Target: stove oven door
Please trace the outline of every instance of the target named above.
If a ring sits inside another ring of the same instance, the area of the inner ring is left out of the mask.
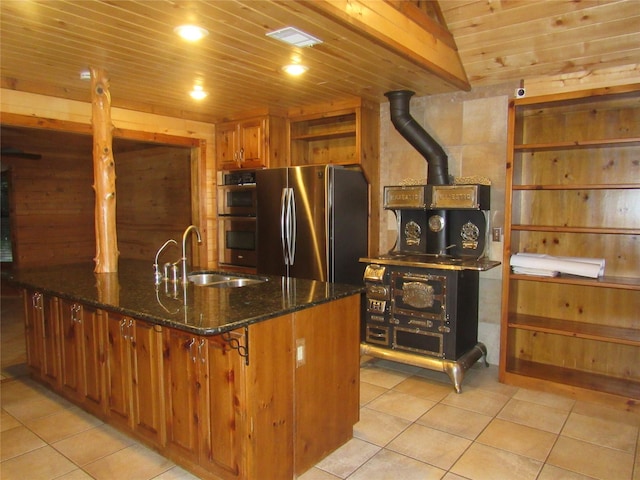
[[[446,276],[442,275],[419,274],[406,272],[394,272],[391,277],[392,287],[391,316],[391,322],[394,326],[393,330],[392,347],[396,349],[445,358],[445,335],[449,330],[446,308]]]

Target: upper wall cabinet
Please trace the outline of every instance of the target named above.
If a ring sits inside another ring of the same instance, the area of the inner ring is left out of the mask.
[[[364,104],[360,99],[328,105],[322,105],[301,108],[290,114],[289,118],[290,150],[289,155],[290,165],[295,166],[318,164],[362,164],[365,169],[374,156],[377,160],[378,145],[379,115],[378,108]]]
[[[249,168],[261,168],[277,166],[284,163],[283,156],[286,150],[286,120],[281,117],[267,115],[236,121],[228,122],[216,125],[216,149],[217,169],[222,170],[231,170]]]
[[[585,397],[617,399],[626,404],[631,399],[640,400],[640,215],[640,84],[511,101],[509,114],[510,129],[506,184],[505,240],[503,282],[500,377],[504,382],[558,390]],[[510,267],[511,256],[517,253],[545,254],[554,257],[572,257],[605,259],[604,275],[595,278],[564,273],[558,262],[550,272],[513,271]]]

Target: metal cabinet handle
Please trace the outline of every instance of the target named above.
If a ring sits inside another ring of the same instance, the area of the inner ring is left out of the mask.
[[[133,324],[133,319],[131,319],[124,317],[120,322],[120,332],[122,337],[126,340],[133,341],[133,336],[132,332]],[[125,330],[126,327],[126,332]]]
[[[37,292],[32,295],[32,304],[35,309],[42,310],[42,294],[38,292]]]
[[[78,304],[73,304],[70,309],[71,311],[71,321],[75,323],[81,324],[82,323],[82,319],[80,315],[79,314],[81,310],[81,306]]]
[[[198,355],[200,359],[201,363],[205,364],[205,356],[203,351],[203,347],[204,347],[206,343],[205,339],[201,339],[198,345]]]
[[[129,338],[128,338],[132,343],[134,340],[134,329],[133,327],[134,323],[133,319],[129,319],[128,326]]]
[[[196,363],[196,355],[193,354],[193,346],[195,342],[195,338],[192,337],[186,346],[188,347],[189,353],[191,357],[192,362]]]

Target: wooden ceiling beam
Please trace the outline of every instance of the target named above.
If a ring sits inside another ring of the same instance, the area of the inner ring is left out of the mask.
[[[388,49],[421,67],[427,69],[450,85],[462,90],[469,91],[471,87],[456,47],[451,45],[451,35],[442,33],[442,26],[435,21],[425,16],[421,18],[419,23],[407,17],[390,3],[379,1],[355,0],[298,0],[305,6],[361,32],[369,40]]]

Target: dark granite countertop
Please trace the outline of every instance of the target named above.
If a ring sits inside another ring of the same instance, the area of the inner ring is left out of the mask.
[[[162,282],[159,286],[154,285],[152,265],[148,262],[120,259],[117,273],[94,273],[94,264],[79,264],[21,269],[1,272],[4,278],[18,286],[36,289],[44,293],[151,322],[176,328],[202,335],[214,335],[365,291],[364,286],[328,283],[311,280],[260,275],[268,281],[235,288],[215,288],[195,285],[191,283],[185,285]],[[219,270],[217,272],[236,275],[236,273]]]

